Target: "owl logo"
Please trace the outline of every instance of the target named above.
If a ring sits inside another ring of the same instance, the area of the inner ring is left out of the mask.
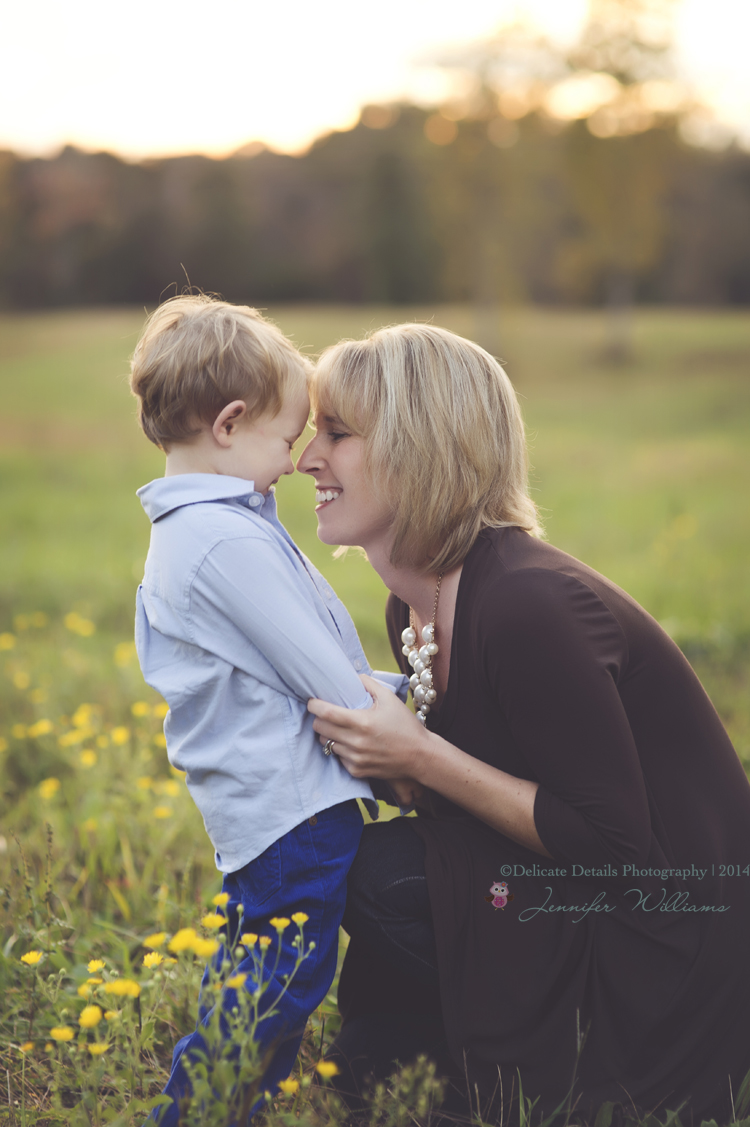
[[[491,895],[484,897],[485,901],[492,904],[493,908],[498,909],[503,909],[508,903],[514,899],[514,895],[509,892],[507,883],[502,881],[499,882],[495,881],[490,887],[490,891]]]

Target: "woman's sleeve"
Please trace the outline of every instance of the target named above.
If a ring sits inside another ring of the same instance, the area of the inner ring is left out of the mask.
[[[539,784],[534,811],[537,833],[555,860],[587,866],[644,862],[651,847],[651,827],[647,793],[636,744],[618,688],[618,680],[627,662],[627,645],[619,623],[595,592],[580,580],[557,572],[532,569],[504,575],[487,614],[483,616],[483,663],[514,740]]]

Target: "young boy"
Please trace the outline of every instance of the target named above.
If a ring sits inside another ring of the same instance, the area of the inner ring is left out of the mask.
[[[137,595],[136,642],[143,675],[171,706],[165,725],[169,761],[186,774],[186,783],[203,817],[230,900],[225,910],[231,920],[243,904],[242,930],[276,936],[269,919],[305,912],[304,942],[316,944],[279,1002],[279,1015],[262,1021],[259,1031],[264,1046],[278,1044],[262,1086],[271,1089],[291,1071],[308,1016],[326,995],[334,975],[347,876],[363,827],[356,799],[373,802],[369,784],[349,775],[334,755],[324,754],[305,704],[313,696],[351,708],[367,708],[372,703],[357,674],[371,672],[350,617],[325,580],[303,556],[277,518],[273,487],[281,475],[294,472],[290,453],[310,413],[306,384],[310,366],[280,331],[253,310],[195,295],[168,300],[149,318],[132,360],[131,388],[139,401],[139,420],[148,438],[166,452],[166,474],[137,491],[153,526],[144,578]],[[174,1102],[156,1116],[165,1127],[178,1123],[180,1098],[190,1091],[183,1057],[204,1045],[199,1027],[176,1045],[167,1093]],[[263,1003],[269,1008],[296,962],[295,927],[283,932],[283,954]],[[405,693],[405,677],[379,673],[380,680]]]

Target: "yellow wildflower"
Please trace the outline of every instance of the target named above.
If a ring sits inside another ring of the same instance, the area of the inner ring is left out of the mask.
[[[291,923],[290,919],[283,917],[274,917],[269,920],[270,924],[280,933]]]
[[[303,912],[297,912],[292,914],[291,918],[293,922],[299,926],[301,926],[309,920],[309,916]]]
[[[104,969],[105,965],[104,961],[100,959],[92,959],[87,965],[87,969],[89,973],[94,974]]]
[[[17,723],[12,726],[11,731],[13,738],[18,739],[22,739],[26,738],[27,732],[27,726],[21,723]]]
[[[115,648],[113,652],[114,662],[118,667],[123,668],[127,666],[135,659],[136,655],[135,646],[133,642],[120,642]]]
[[[131,706],[131,714],[137,718],[144,717],[150,714],[151,709],[148,703],[144,701],[136,701]]]
[[[89,818],[82,823],[82,828],[88,833],[92,833],[96,830],[98,825],[97,820],[93,818]]]
[[[244,973],[239,973],[227,979],[225,984],[228,988],[239,989],[244,985],[247,979],[248,975]]]
[[[192,948],[197,935],[193,928],[188,927],[181,929],[173,936],[168,945],[169,950],[176,954]]]
[[[13,675],[12,680],[15,687],[21,691],[27,689],[31,682],[29,674],[24,671],[18,671]]]
[[[25,1054],[33,1049],[34,1045],[34,1041],[28,1041],[23,1044],[19,1046],[21,1052]]]
[[[108,1022],[112,1022],[116,1020],[121,1016],[120,1011],[106,1010],[104,1013],[104,1019]]]
[[[38,789],[41,798],[45,800],[51,799],[57,793],[60,788],[61,784],[59,779],[55,777],[50,777],[40,782]]]
[[[258,940],[257,934],[251,933],[243,933],[240,938],[240,942],[247,948],[253,948]]]
[[[175,779],[169,779],[161,782],[158,786],[159,792],[167,795],[171,797],[177,797],[181,792],[180,784]]]
[[[0,634],[0,651],[6,651],[14,648],[17,640],[13,633],[5,632]]]
[[[281,1092],[286,1096],[292,1096],[296,1094],[299,1089],[299,1081],[290,1078],[285,1080],[280,1081],[278,1086]]]
[[[104,734],[99,734],[96,739],[96,746],[100,749],[104,749],[108,747],[110,742],[108,736]]]
[[[37,965],[41,960],[43,956],[42,952],[36,950],[32,950],[21,956],[21,961],[26,964],[32,966]]]
[[[139,996],[141,991],[140,985],[136,982],[132,980],[124,978],[117,978],[110,982],[104,984],[104,992],[118,996],[127,996],[135,998]]]
[[[66,1042],[72,1040],[75,1034],[73,1029],[70,1026],[54,1027],[50,1031],[50,1035],[53,1040],[59,1042]]]
[[[91,977],[87,979],[87,984],[96,985],[100,985],[103,983],[103,979],[99,977]]]
[[[8,748],[9,745],[7,740],[3,737],[0,737],[0,753],[5,752]]]
[[[71,719],[73,726],[79,729],[89,727],[94,707],[91,703],[83,703],[78,706]]]
[[[339,1074],[339,1070],[336,1064],[332,1061],[321,1060],[316,1066],[316,1070],[321,1077],[325,1079],[328,1079]]]
[[[163,955],[153,951],[145,955],[143,961],[143,965],[149,968],[158,967],[163,961]]]
[[[75,729],[62,734],[57,740],[59,748],[66,748],[82,742],[86,738],[91,734],[91,729]]]
[[[97,1005],[88,1005],[82,1011],[79,1018],[79,1025],[83,1028],[94,1028],[102,1020],[103,1016],[101,1008]]]
[[[208,913],[201,919],[201,923],[204,927],[212,929],[218,928],[226,924],[226,917],[219,913]]]
[[[93,1056],[97,1056],[101,1055],[107,1051],[109,1046],[104,1043],[91,1043],[87,1045],[88,1052]]]
[[[96,752],[90,749],[84,749],[80,755],[80,762],[83,767],[90,768],[97,764],[97,757]]]
[[[259,940],[259,945],[260,943],[261,948],[267,948],[271,945],[272,941],[271,937],[265,936],[261,936]]]
[[[136,785],[139,789],[146,790],[150,789],[153,781],[151,776],[141,776],[136,779]]]
[[[159,933],[154,933],[148,936],[142,941],[142,945],[145,947],[154,949],[162,946],[166,938],[166,932],[157,932]]]
[[[213,897],[212,902],[215,906],[220,907],[224,907],[229,901],[230,897],[227,892],[221,892]]]
[[[76,612],[70,612],[64,616],[64,624],[68,630],[82,637],[90,637],[94,633],[96,628],[94,623],[90,620],[83,617]]]
[[[169,705],[163,701],[153,705],[152,712],[155,717],[161,719],[165,718],[169,710]]]
[[[47,1042],[44,1047],[45,1052],[51,1052],[54,1047],[52,1042]]]
[[[153,816],[158,819],[166,819],[171,817],[173,812],[170,807],[163,805],[158,805],[153,810]]]
[[[53,724],[49,719],[44,718],[39,720],[28,728],[27,731],[28,736],[35,738],[48,734],[53,731]]]
[[[46,701],[47,697],[47,692],[42,688],[35,688],[29,692],[29,698],[32,703],[42,703]]]
[[[216,939],[209,939],[197,938],[193,941],[192,948],[195,954],[203,958],[209,958],[219,950],[220,944]]]
[[[92,992],[92,987],[88,983],[84,983],[77,988],[77,992],[80,997],[86,999]]]
[[[154,737],[154,742],[157,746],[162,748],[166,748],[167,744],[166,737],[163,733],[157,733]]]
[[[124,726],[119,726],[112,729],[111,736],[112,742],[117,746],[122,746],[127,743],[130,737],[130,729]]]

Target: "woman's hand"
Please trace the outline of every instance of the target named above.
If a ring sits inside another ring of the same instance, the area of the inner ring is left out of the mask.
[[[353,777],[381,778],[409,784],[411,780],[444,796],[498,831],[543,856],[550,857],[537,832],[534,819],[534,805],[539,783],[513,776],[471,756],[422,726],[413,714],[388,690],[366,675],[360,677],[375,702],[370,710],[349,710],[315,699],[308,701],[308,708],[316,717],[314,727],[323,741],[335,740],[335,752]]]
[[[398,797],[409,797],[407,804],[411,804],[411,788],[417,786],[419,760],[426,750],[425,729],[405,705],[389,690],[370,677],[362,675],[361,679],[374,701],[372,709],[350,710],[316,699],[308,701],[308,710],[315,715],[314,728],[324,744],[329,738],[335,741],[335,753],[353,777],[368,777],[388,780]]]

